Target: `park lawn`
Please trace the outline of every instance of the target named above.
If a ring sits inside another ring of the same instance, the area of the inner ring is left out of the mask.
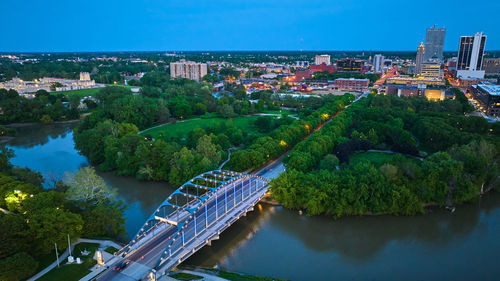
[[[371,162],[374,166],[379,167],[386,163],[391,161],[397,154],[393,154],[381,152],[359,152],[350,156],[349,166],[353,166],[362,161],[367,161]],[[407,157],[405,156],[408,160],[413,161],[417,164],[421,162],[417,160],[416,159]]]
[[[116,247],[110,246],[108,247],[104,250],[104,251],[108,253],[113,254],[119,250],[115,248]]]
[[[89,89],[73,90],[68,91],[52,92],[50,93],[53,94],[63,94],[68,96],[72,96],[76,95],[82,98],[86,96],[94,96],[103,88],[93,88]],[[138,88],[135,86],[115,85],[111,84],[109,85],[105,85],[107,86],[111,86],[127,88],[127,89]]]
[[[258,133],[258,129],[254,124],[255,120],[260,116],[255,115],[251,116],[243,116],[237,117],[230,119],[226,119],[218,117],[214,118],[206,119],[197,118],[183,121],[179,121],[175,123],[166,124],[161,126],[145,130],[140,134],[144,136],[149,134],[155,138],[161,133],[163,132],[164,135],[170,137],[178,137],[185,138],[189,132],[196,128],[202,128],[204,129],[214,124],[217,124],[221,122],[229,122],[231,119],[235,127],[242,129],[245,133]]]
[[[56,280],[75,281],[79,280],[91,272],[89,269],[97,262],[93,260],[87,260],[81,264],[61,265],[58,269],[57,267],[53,269],[36,280],[43,281],[51,281]]]
[[[80,257],[82,261],[82,264],[66,264],[67,260],[60,260],[60,268],[56,267],[38,279],[42,281],[47,280],[66,280],[70,281],[74,280],[78,280],[90,273],[90,268],[97,263],[93,258],[95,252],[98,248],[100,244],[92,243],[80,243],[75,245],[74,249],[72,253],[76,261],[76,257]],[[86,250],[90,252],[88,256],[82,256],[80,252]]]
[[[73,90],[68,91],[52,92],[50,93],[53,94],[62,94],[66,95],[70,97],[75,95],[80,97],[81,98],[85,97],[86,96],[95,96],[100,89],[103,89],[101,88],[93,88],[89,89]]]
[[[37,272],[38,272],[44,269],[56,261],[56,258],[55,251],[52,251],[48,254],[43,255],[35,258],[38,263],[38,267]]]
[[[266,277],[251,275],[245,275],[237,273],[224,271],[223,270],[219,270],[217,275],[222,278],[233,281],[281,281],[278,279],[274,278]]]
[[[179,272],[181,273],[175,273],[168,276],[178,280],[188,281],[191,280],[196,280],[203,279],[203,277],[201,276],[196,275],[187,273]]]

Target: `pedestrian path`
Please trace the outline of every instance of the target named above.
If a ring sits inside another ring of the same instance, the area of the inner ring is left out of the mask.
[[[76,243],[71,244],[71,250],[73,253],[74,246],[80,243],[93,243],[100,244],[100,249],[103,250],[110,246],[114,247],[119,250],[122,246],[115,242],[110,240],[103,240],[91,239],[79,238]],[[53,269],[59,264],[55,260],[53,263],[27,280],[28,281],[33,281],[38,279]],[[68,248],[64,253],[59,256],[59,263],[64,264],[67,260],[69,253]],[[80,280],[91,280],[89,279],[85,279],[88,275]],[[90,275],[95,272],[91,268],[92,273]],[[104,255],[108,253],[103,253]],[[98,272],[96,275],[101,272]]]

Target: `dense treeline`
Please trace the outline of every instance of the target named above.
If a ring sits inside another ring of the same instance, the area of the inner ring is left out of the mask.
[[[286,151],[298,143],[311,133],[313,129],[324,123],[353,100],[354,96],[350,94],[346,94],[342,96],[332,96],[328,97],[326,103],[320,108],[303,119],[298,120],[287,126],[282,126],[273,132],[268,136],[259,138],[246,149],[236,151],[232,156],[228,164],[231,169],[238,171],[243,171],[252,168],[256,168],[262,165],[268,161],[277,157],[282,153]]]
[[[334,80],[340,78],[348,78],[365,79],[369,79],[372,83],[379,79],[381,75],[377,74],[371,74],[349,73],[330,73],[327,71],[319,71],[314,73],[314,77],[310,80],[315,81]]]
[[[337,144],[351,122],[351,117],[349,112],[343,111],[332,119],[329,123],[325,124],[321,129],[316,131],[307,139],[297,144],[285,160],[287,168],[302,171],[310,171],[316,167],[324,156],[332,152],[335,145]]]
[[[306,209],[310,215],[325,214],[339,217],[344,215],[375,214],[393,214],[410,215],[423,212],[425,206],[430,205],[444,206],[474,200],[478,194],[500,186],[499,154],[500,150],[499,129],[498,123],[490,124],[480,117],[468,117],[464,115],[465,107],[459,100],[436,103],[420,98],[402,98],[376,95],[361,101],[345,110],[338,116],[340,125],[332,121],[306,141],[297,145],[290,155],[287,166],[287,172],[271,182],[272,195],[286,207],[297,209]],[[397,155],[382,163],[366,161],[349,164],[349,154],[370,148],[385,150],[389,148],[397,152],[402,152],[406,155],[425,155],[434,152],[422,161],[401,155]],[[348,128],[344,128],[343,118],[347,119]]]
[[[63,105],[63,102],[69,102],[68,98],[62,94],[53,95],[43,90],[38,91],[33,99],[28,99],[20,95],[14,90],[0,89],[0,124],[35,122],[47,122],[78,119],[80,114],[77,108],[80,103],[80,99],[70,102],[67,106]]]
[[[106,171],[112,171],[121,175],[132,175],[145,180],[164,180],[178,186],[195,175],[215,168],[227,154],[226,150],[231,146],[240,146],[254,138],[235,126],[231,121],[214,123],[205,129],[197,128],[187,134],[187,139],[170,137],[168,131],[160,133],[155,139],[147,135],[143,137],[137,131],[150,127],[154,124],[190,118],[194,115],[202,116],[213,114],[226,118],[253,113],[257,110],[263,110],[265,104],[254,104],[246,100],[246,91],[239,86],[231,87],[231,94],[225,93],[218,97],[213,96],[208,86],[184,79],[170,80],[165,73],[152,72],[145,75],[139,83],[143,86],[137,96],[124,89],[108,87],[100,91],[96,96],[100,104],[97,110],[85,118],[75,131],[75,145],[91,162]],[[265,132],[289,122],[290,118],[284,118],[279,121],[274,121],[269,124],[266,120],[260,120],[257,126]]]
[[[15,168],[9,162],[12,152],[6,149],[0,149],[0,280],[19,280],[27,278],[36,272],[38,267],[37,259],[48,254],[52,255],[55,242],[61,252],[67,247],[67,235],[69,234],[72,240],[82,236],[89,237],[105,237],[116,238],[125,233],[123,214],[123,206],[113,198],[112,193],[101,178],[99,178],[91,168],[85,168],[73,175],[68,175],[68,181],[56,183],[53,187],[45,190],[42,186],[44,180],[40,174],[29,169]]]
[[[96,80],[97,83],[101,83],[110,84],[123,81],[123,75],[131,75],[143,72],[147,72],[165,68],[166,64],[158,63],[156,65],[152,63],[134,63],[127,61],[84,61],[74,62],[72,61],[58,60],[54,57],[52,58],[36,58],[40,61],[33,62],[15,63],[8,60],[2,60],[0,64],[0,80],[9,80],[15,77],[18,77],[26,81],[30,81],[44,77],[55,77],[73,79],[79,79],[79,72],[87,72],[91,73],[91,78]]]

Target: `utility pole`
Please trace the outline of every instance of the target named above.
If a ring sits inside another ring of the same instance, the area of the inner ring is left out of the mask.
[[[60,265],[59,264],[59,260],[57,248],[57,243],[55,243],[55,247],[56,257],[58,268]]]

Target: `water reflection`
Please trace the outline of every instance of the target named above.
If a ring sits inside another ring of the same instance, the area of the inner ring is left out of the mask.
[[[70,122],[72,123],[48,124],[40,124],[25,126],[17,127],[15,128],[18,133],[19,137],[15,138],[8,143],[9,146],[12,146],[25,148],[29,148],[33,147],[37,145],[43,145],[47,143],[52,139],[56,139],[60,138],[65,139],[68,134],[71,134],[71,141],[72,139],[72,130],[79,124],[76,122]]]
[[[410,217],[379,216],[375,217],[357,217],[345,218],[335,221],[326,217],[306,217],[280,207],[265,206],[262,211],[255,211],[238,222],[221,235],[221,240],[213,243],[211,247],[205,247],[185,262],[188,264],[212,267],[217,264],[227,270],[294,280],[402,280],[445,279],[455,279],[462,280],[465,275],[471,279],[492,280],[500,273],[497,260],[500,243],[496,236],[500,230],[500,194],[491,194],[479,203],[460,206],[454,214],[444,211],[436,211],[432,214]]]
[[[162,182],[147,182],[139,181],[132,177],[117,176],[111,173],[98,172],[99,175],[111,186],[117,189],[120,199],[126,203],[127,207],[125,214],[127,220],[126,229],[128,238],[132,238],[147,219],[153,212],[174,190],[168,183]]]

